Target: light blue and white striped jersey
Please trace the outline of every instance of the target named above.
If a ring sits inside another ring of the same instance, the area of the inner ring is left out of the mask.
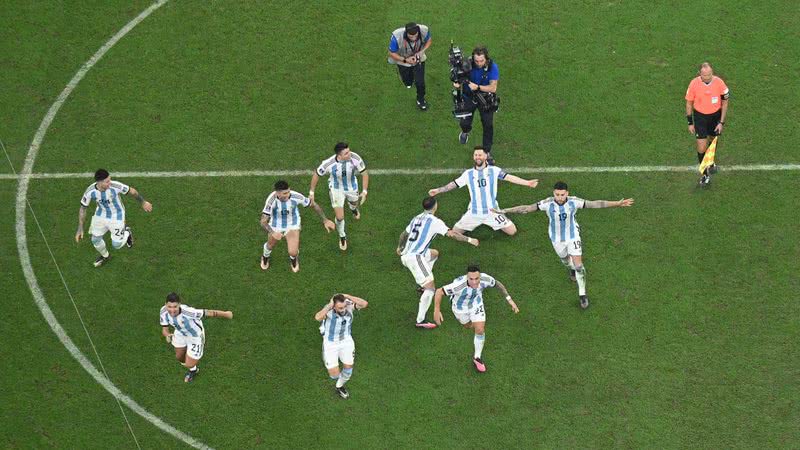
[[[205,311],[202,309],[198,309],[181,304],[178,316],[173,317],[169,313],[165,304],[161,309],[160,314],[160,322],[161,326],[171,326],[175,328],[175,331],[187,337],[198,337],[204,335],[204,328],[201,320],[204,316]]]
[[[320,327],[323,337],[324,342],[329,343],[336,343],[341,342],[352,336],[352,324],[354,316],[354,304],[349,300],[344,301],[346,305],[345,314],[339,315],[333,308],[328,312]]]
[[[431,242],[436,235],[446,235],[450,228],[439,218],[428,212],[423,212],[413,218],[405,230],[409,235],[401,255],[414,254],[423,254],[428,248]]]
[[[579,231],[580,227],[577,222],[575,216],[577,209],[585,207],[585,200],[577,197],[569,196],[564,204],[560,205],[551,197],[542,200],[537,203],[538,209],[545,212],[548,216],[549,220],[549,236],[552,242],[562,242],[576,240],[580,240]]]
[[[94,215],[100,217],[113,220],[124,221],[125,217],[125,210],[124,205],[120,196],[125,195],[129,192],[129,186],[116,181],[112,181],[109,188],[104,191],[100,191],[97,187],[96,183],[91,184],[85,191],[80,202],[82,206],[88,207],[93,199],[97,205],[96,210]]]
[[[351,151],[349,160],[341,161],[337,160],[337,155],[334,155],[322,162],[317,169],[317,174],[320,176],[330,175],[328,184],[330,189],[341,190],[347,192],[358,192],[358,187],[357,174],[367,169],[363,159],[357,154]]]
[[[468,279],[466,275],[461,276],[455,279],[449,284],[443,287],[443,292],[451,298],[452,307],[460,311],[468,311],[480,304],[483,303],[482,294],[483,289],[496,286],[496,280],[491,276],[484,273],[480,273],[480,283],[477,289],[469,287],[468,283]]]
[[[454,181],[459,188],[467,186],[469,190],[471,200],[468,212],[474,215],[488,215],[492,208],[498,209],[499,208],[496,198],[498,181],[504,179],[507,174],[500,168],[496,166],[488,166],[481,169],[472,168],[465,171]]]
[[[310,204],[310,199],[295,191],[291,190],[289,198],[285,201],[280,200],[277,196],[277,192],[273,192],[268,196],[262,213],[270,217],[270,225],[273,229],[284,230],[290,227],[299,227],[301,223],[301,219],[299,210],[299,206],[308,207]]]

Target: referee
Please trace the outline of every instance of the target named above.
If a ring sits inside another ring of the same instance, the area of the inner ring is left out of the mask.
[[[709,62],[705,62],[700,65],[699,75],[690,82],[685,96],[686,104],[686,116],[688,124],[688,132],[696,136],[698,162],[702,162],[708,146],[715,136],[721,135],[726,117],[730,92],[724,81],[720,78],[713,75],[713,69]],[[701,186],[707,186],[710,182],[712,173],[716,173],[716,167],[713,165],[704,171],[699,182]]]

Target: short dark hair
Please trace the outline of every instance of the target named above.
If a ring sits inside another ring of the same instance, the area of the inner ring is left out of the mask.
[[[418,24],[414,22],[410,22],[405,25],[405,30],[406,34],[415,35],[419,33],[420,32],[420,28]]]
[[[424,199],[422,203],[424,210],[428,211],[432,209],[436,206],[437,202],[436,198],[432,196],[429,196]]]
[[[346,297],[342,294],[335,294],[332,298],[332,300],[334,304],[341,303],[346,301]]]
[[[96,171],[94,175],[94,178],[96,181],[100,181],[104,180],[110,176],[109,172],[105,169],[100,168]]]
[[[568,186],[566,182],[561,181],[557,181],[559,182],[556,182],[553,188],[555,190],[568,190]]]
[[[167,295],[165,304],[166,303],[181,303],[181,301],[180,297],[176,292],[172,292]]]
[[[476,150],[481,150],[485,153],[489,153],[488,152],[484,147],[480,145],[476,145],[474,148],[474,152]]]
[[[477,263],[473,263],[467,266],[467,271],[468,273],[475,272],[480,272],[480,268],[478,264]]]
[[[473,56],[477,55],[481,55],[485,56],[486,59],[489,59],[489,55],[487,47],[482,45],[477,45],[473,50],[472,54]]]
[[[289,183],[284,180],[278,180],[274,185],[275,192],[276,191],[281,191],[289,189]]]
[[[346,142],[339,142],[335,145],[334,150],[335,154],[340,154],[341,152],[349,147],[349,144]]]

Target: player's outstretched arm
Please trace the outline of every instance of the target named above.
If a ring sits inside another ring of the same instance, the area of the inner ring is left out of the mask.
[[[503,179],[514,184],[525,186],[532,188],[534,188],[538,185],[539,179],[526,180],[514,175],[508,174]]]
[[[401,234],[399,239],[398,246],[395,252],[399,255],[401,255],[402,251],[406,244],[407,240],[409,236],[409,233],[404,230]]]
[[[369,180],[369,175],[366,169],[361,173],[362,175],[362,190],[359,196],[360,198],[360,204],[364,204],[366,200],[368,192]]]
[[[84,226],[86,211],[87,208],[81,204],[79,211],[78,220],[78,226],[76,232],[75,239],[78,244],[83,237],[84,233]]]
[[[142,195],[135,188],[131,186],[129,189],[129,194],[133,196],[140,204],[145,212],[152,212],[152,204],[144,199]]]
[[[211,309],[206,309],[204,315],[207,317],[220,317],[228,319],[232,319],[233,315],[232,311],[215,310]]]
[[[324,320],[328,313],[333,307],[333,301],[331,300],[319,311],[315,314],[314,318],[316,321],[320,321]]]
[[[441,302],[444,292],[442,288],[438,288],[435,292],[434,301],[434,313],[433,317],[437,325],[441,325],[443,321],[443,316],[440,309],[441,307]]]
[[[458,188],[458,186],[455,181],[452,181],[446,185],[442,186],[441,187],[429,190],[428,193],[431,196],[435,196],[442,193],[448,192],[450,191]]]
[[[479,246],[479,240],[475,238],[468,237],[452,229],[447,231],[447,236],[457,241],[462,242],[466,242],[476,247]]]
[[[359,297],[354,296],[347,294],[342,294],[353,303],[357,310],[358,309],[362,309],[367,308],[368,304],[369,303],[365,300]]]
[[[313,173],[309,189],[309,196],[308,196],[311,202],[311,203],[315,203],[315,189],[317,185],[319,180],[319,176],[315,170]]]
[[[316,203],[312,203],[311,205],[314,209],[317,214],[320,218],[325,229],[329,233],[335,229],[335,224],[331,220],[327,219],[326,215],[325,215],[324,211],[320,205]]]
[[[585,202],[585,208],[601,208],[624,207],[628,207],[634,205],[634,199],[630,198],[628,199],[622,199],[618,201],[597,200]]]
[[[513,300],[506,287],[499,280],[495,280],[496,283],[495,286],[497,288],[502,292],[506,300],[509,304],[514,312],[515,313],[519,313],[519,308]]]
[[[522,205],[510,208],[500,209],[492,209],[491,211],[496,213],[503,214],[526,214],[532,212],[538,211],[538,204],[535,203],[531,205]]]

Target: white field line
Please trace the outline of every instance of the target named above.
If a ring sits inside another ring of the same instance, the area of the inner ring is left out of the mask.
[[[168,0],[158,0],[129,22],[113,36],[82,66],[69,82],[49,109],[38,129],[28,150],[23,169],[17,178],[18,186],[16,198],[16,237],[19,256],[24,275],[35,302],[47,323],[67,350],[94,379],[113,396],[118,403],[122,403],[156,427],[195,448],[208,448],[205,444],[176,429],[142,407],[113,384],[105,374],[100,372],[71,340],[52,312],[39,285],[32,266],[27,242],[26,227],[26,206],[28,206],[27,195],[34,163],[44,138],[56,115],[67,99],[87,73],[113,46],[136,26],[156,10],[165,4]],[[120,409],[131,433],[134,433],[120,404]]]
[[[305,170],[239,170],[217,171],[148,171],[126,172],[111,172],[115,178],[172,178],[195,177],[254,177],[299,176],[310,175],[314,169]],[[588,166],[566,167],[515,167],[503,169],[509,173],[531,174],[546,173],[621,173],[639,172],[643,173],[656,172],[697,172],[697,166]],[[392,169],[369,169],[369,175],[396,176],[433,175],[443,175],[460,174],[468,167],[462,168]],[[0,174],[0,180],[17,180],[21,178],[36,179],[90,179],[94,176],[92,172],[69,172],[65,173],[31,173],[27,175],[22,174]],[[800,170],[800,164],[752,164],[743,165],[719,166],[720,172],[759,171],[795,171]]]

